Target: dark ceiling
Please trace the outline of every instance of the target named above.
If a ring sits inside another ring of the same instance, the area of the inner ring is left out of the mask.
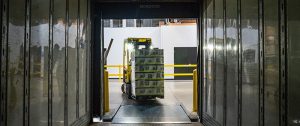
[[[96,2],[105,3],[123,3],[142,2],[142,3],[145,2],[156,2],[169,3],[173,3],[171,2],[178,3],[196,3],[200,0],[95,0]]]
[[[198,18],[200,14],[199,13],[200,4],[198,0],[95,0],[96,3],[95,6],[96,11],[95,12],[99,14],[104,19],[138,19],[159,18]]]

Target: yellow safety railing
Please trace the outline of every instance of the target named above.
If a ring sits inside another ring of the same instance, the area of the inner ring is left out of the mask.
[[[118,76],[119,81],[121,81],[122,76],[123,78],[123,73],[122,75],[123,71],[122,73],[123,65],[106,65],[103,67],[108,68],[118,68],[118,74],[108,74],[108,77],[117,76]]]
[[[121,81],[121,80],[123,76],[122,72],[123,66],[124,65],[106,65],[103,67],[108,68],[116,68],[118,69],[118,73],[109,74],[108,76],[111,77],[115,77],[117,76],[120,81]],[[165,64],[164,67],[167,68],[195,68],[198,66],[195,64]],[[175,73],[169,74],[171,73],[165,73],[164,76],[168,77],[183,76],[193,76],[193,73]]]
[[[106,69],[104,72],[104,98],[103,96],[104,100],[104,110],[105,112],[109,112],[109,106],[110,108],[109,103],[109,85],[108,76],[108,72]]]
[[[183,67],[185,68],[190,67],[197,67],[197,65],[195,64],[176,64],[178,65],[172,64],[165,64],[164,67],[178,67],[176,68]]]
[[[197,73],[197,69],[193,70],[193,112],[197,112],[198,110],[198,80]]]

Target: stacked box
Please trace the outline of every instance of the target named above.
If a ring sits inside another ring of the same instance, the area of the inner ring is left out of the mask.
[[[157,64],[163,64],[164,62],[163,61],[163,57],[136,57],[136,61],[135,59],[136,64],[141,65],[148,64],[146,65]]]
[[[161,49],[156,48],[152,49],[148,49],[144,48],[142,49],[136,50],[135,52],[135,56],[138,57],[142,57],[149,56],[154,57],[159,56],[163,56],[163,50]]]
[[[135,96],[152,96],[154,95],[159,96],[163,96],[164,94],[164,88],[136,88],[135,94],[137,95]]]
[[[135,50],[131,56],[132,56],[132,62],[131,60],[132,66],[132,73],[131,77],[132,87],[132,92],[134,96],[147,96],[164,97],[164,62],[163,51],[164,50],[155,48],[156,49],[139,49]]]
[[[164,81],[162,80],[152,80],[154,81],[148,80],[136,80],[135,83],[136,88],[151,88],[160,87],[164,87]]]
[[[164,69],[164,65],[162,64],[160,65],[140,65],[135,67],[135,71],[138,72],[145,72],[158,71],[156,72],[162,71],[163,73]]]
[[[150,79],[148,80],[156,79],[154,80],[159,79],[163,79],[164,75],[163,76],[163,72],[135,72],[135,76],[136,80],[145,79]]]

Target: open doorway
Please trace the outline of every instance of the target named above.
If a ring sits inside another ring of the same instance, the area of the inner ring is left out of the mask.
[[[162,33],[173,33],[166,42],[169,42],[169,50],[168,54],[173,57],[165,56],[174,61],[169,64],[166,64],[168,60],[163,59],[164,75],[163,79],[164,85],[171,85],[174,87],[164,87],[164,92],[167,88],[174,99],[169,101],[174,105],[172,106],[166,106],[165,105],[156,101],[165,101],[169,100],[165,96],[163,98],[155,98],[153,103],[145,102],[143,103],[147,105],[160,105],[158,106],[153,106],[159,111],[151,110],[147,110],[153,113],[157,113],[160,115],[165,115],[164,118],[153,114],[152,117],[156,117],[156,123],[163,123],[167,121],[169,123],[184,123],[184,121],[180,121],[179,119],[187,118],[187,123],[191,121],[187,108],[191,108],[188,104],[184,105],[182,103],[183,100],[192,101],[193,96],[197,101],[193,103],[200,103],[201,97],[200,89],[201,87],[197,80],[193,79],[197,87],[183,91],[175,90],[176,89],[184,89],[185,83],[194,84],[190,79],[193,74],[199,77],[199,72],[195,72],[200,68],[200,31],[200,2],[196,0],[185,1],[181,0],[171,1],[125,1],[121,2],[101,1],[95,3],[93,22],[93,40],[92,51],[93,63],[92,70],[93,78],[92,76],[93,83],[92,90],[93,100],[92,98],[93,117],[99,117],[100,121],[106,120],[105,112],[104,110],[105,104],[110,102],[105,102],[108,98],[105,99],[105,88],[110,86],[104,86],[105,82],[109,82],[104,78],[106,74],[105,70],[110,68],[104,65],[106,61],[104,54],[107,47],[107,43],[113,38],[114,42],[112,45],[112,49],[108,57],[111,57],[115,59],[122,60],[122,58],[115,56],[111,56],[112,52],[120,52],[116,55],[122,56],[122,47],[117,51],[113,51],[117,37],[108,37],[114,33],[108,34],[106,30],[126,29],[128,28],[140,30],[144,28],[151,29],[155,29],[159,32],[136,32],[139,33],[156,33],[159,37],[155,41],[155,37],[149,35],[137,36],[131,36],[127,35],[134,32],[127,31],[119,32],[119,36],[125,36],[120,39],[119,42],[124,43],[124,38],[127,39],[130,37],[137,37],[150,38],[154,45],[163,50],[164,46],[160,41],[165,39],[160,37],[167,35]],[[120,96],[121,90],[122,81],[121,80],[121,85],[119,79],[122,80],[122,73],[122,69],[116,68],[115,71],[111,70],[106,76],[113,74],[117,76],[111,77],[111,81],[115,81],[115,90],[111,91],[111,93],[115,92],[116,96]],[[119,107],[116,112],[111,118],[112,123],[118,113],[132,113],[145,108],[142,104],[141,108],[134,106],[137,100],[130,100],[133,102],[127,102],[135,107],[125,106]],[[191,37],[186,36],[181,39],[176,39],[176,37],[183,35],[190,35],[190,32],[171,29],[174,28],[183,28],[185,24],[190,24],[195,24],[192,26],[194,30],[193,34],[195,39],[194,46],[189,46],[188,42]],[[196,56],[189,62],[177,62],[177,60],[182,61],[190,61],[188,60],[174,58],[176,49],[176,55],[184,53],[184,49],[190,51],[187,55],[191,54]],[[148,117],[137,116],[137,112],[132,115],[128,115],[125,117],[134,117],[123,119],[126,120],[136,120],[132,122],[118,122],[121,123],[146,123],[141,119]],[[172,92],[178,91],[180,92],[175,94],[182,94],[182,92],[192,93],[180,98],[174,96]],[[117,108],[121,101],[123,105],[123,97],[116,102],[112,102],[111,106],[115,106]],[[181,83],[181,86],[174,86],[175,79],[180,79]],[[185,46],[176,46],[176,40],[178,40]],[[106,65],[116,65],[123,66],[118,63],[114,64],[109,64],[109,60]],[[193,108],[200,108],[198,104],[193,104]],[[174,118],[167,115],[176,115],[180,116]],[[111,94],[111,99],[119,99]],[[201,113],[201,109],[197,109],[195,113]],[[202,117],[200,114],[195,116],[197,119]],[[186,76],[181,78],[174,74]],[[150,118],[151,122],[155,122],[154,118]],[[196,54],[192,52],[196,49]],[[197,62],[196,65],[194,64],[195,59]],[[181,64],[191,64],[189,65],[179,65]],[[176,66],[175,62],[180,64]],[[175,120],[166,120],[171,118]],[[143,116],[148,114],[142,113]],[[178,114],[178,111],[183,112]],[[191,70],[194,70],[192,74]]]
[[[113,42],[109,51],[104,67],[106,71],[108,71],[108,87],[109,101],[104,100],[104,107],[109,106],[109,111],[105,110],[104,113],[104,119],[107,121],[111,121],[114,123],[144,123],[159,122],[188,123],[197,120],[197,115],[194,106],[193,97],[194,93],[193,88],[193,72],[197,67],[197,44],[198,40],[197,23],[197,18],[158,18],[154,19],[105,19],[102,21],[104,42],[104,50],[108,50],[111,41],[113,38]],[[122,84],[124,84],[124,67],[126,67],[123,62],[124,56],[124,42],[129,38],[147,38],[151,39],[151,48],[157,48],[163,50],[163,91],[164,97],[147,99],[131,99],[128,93],[122,93],[121,88]]]

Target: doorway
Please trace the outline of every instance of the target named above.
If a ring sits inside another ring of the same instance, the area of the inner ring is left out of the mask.
[[[103,87],[104,74],[103,72],[105,68],[104,63],[104,51],[106,39],[105,41],[106,34],[105,29],[107,25],[106,21],[114,19],[117,21],[113,21],[113,27],[120,27],[123,23],[124,19],[138,20],[147,19],[147,20],[152,19],[164,18],[164,19],[187,18],[192,18],[196,20],[196,38],[197,40],[194,48],[199,49],[197,48],[199,41],[199,25],[198,2],[196,5],[198,6],[192,5],[196,8],[190,8],[192,3],[187,3],[182,4],[176,3],[169,4],[163,3],[135,3],[130,5],[127,3],[123,3],[115,4],[105,3],[99,4],[99,8],[95,9],[98,16],[97,15],[94,21],[94,38],[94,51],[93,59],[100,59],[96,62],[103,65],[97,66],[97,63],[94,64],[94,76],[94,82],[102,82],[102,84],[92,84],[97,88],[93,88],[94,91],[93,96],[94,102],[98,102],[96,104],[92,104],[94,109],[93,112],[93,117],[98,116],[102,119],[105,118],[105,113],[103,109],[104,104],[103,97],[104,88]],[[114,115],[115,120],[116,124],[120,113],[126,114],[129,110],[130,112],[142,109],[146,106],[143,104],[149,104],[149,102],[139,103],[134,102],[126,103],[128,101],[124,100],[126,105],[120,106]],[[157,112],[164,112],[160,110],[164,110],[170,112],[175,112],[170,115],[185,115],[188,119],[189,113],[186,113],[185,107],[180,105],[180,103],[172,102],[175,105],[166,107],[160,103],[156,103],[152,101],[151,103],[162,105],[160,106],[155,106]],[[158,9],[159,10],[166,13],[158,13]],[[168,122],[176,123],[177,122],[172,120]],[[185,118],[179,118],[184,120],[178,122],[184,122]],[[167,118],[168,113],[163,113]],[[108,11],[112,8],[116,8],[112,11]],[[136,12],[133,16],[130,12]],[[174,80],[168,80],[170,84]],[[117,83],[120,82],[117,80],[113,80]],[[183,113],[185,114],[181,114],[175,113],[177,112]],[[198,66],[198,62],[195,66],[197,68]],[[164,118],[156,118],[159,120]],[[179,12],[177,13],[173,13],[174,11]],[[155,13],[148,13],[150,12],[157,12]],[[194,58],[197,60],[198,56]],[[146,114],[140,113],[144,116]],[[189,9],[185,8],[189,6]],[[137,22],[135,25],[139,25]],[[172,48],[173,51],[176,48]],[[171,64],[175,66],[175,63]],[[172,110],[166,110],[168,109],[174,109]],[[123,121],[124,119],[118,119]],[[192,81],[189,82],[191,85]],[[132,122],[126,122],[129,123],[134,123]],[[100,68],[96,70],[95,68]],[[126,10],[126,13],[123,11]],[[197,94],[200,96],[200,93]],[[180,109],[177,108],[180,107]]]

